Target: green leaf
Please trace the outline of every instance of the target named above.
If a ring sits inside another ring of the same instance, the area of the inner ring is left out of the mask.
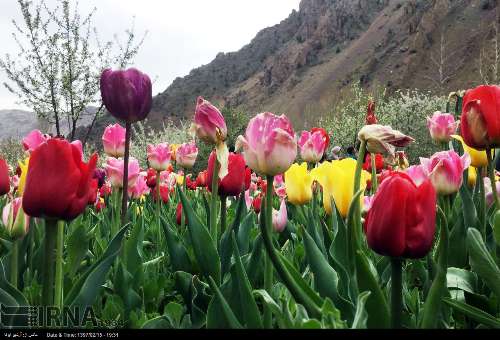
[[[467,244],[470,256],[470,263],[473,270],[477,273],[496,296],[500,299],[500,270],[499,268],[490,254],[485,244],[479,231],[473,228],[469,228],[467,232]]]
[[[475,293],[477,288],[477,277],[475,273],[468,271],[463,269],[450,267],[447,271],[447,285],[448,289],[458,289],[466,291],[470,293]]]
[[[365,307],[366,307],[366,302],[369,297],[371,293],[367,291],[366,291],[362,293],[358,296],[357,303],[356,311],[353,323],[351,328],[354,329],[365,329],[367,325],[368,313]]]
[[[121,248],[123,238],[129,226],[127,225],[120,230],[115,236],[100,259],[89,268],[85,274],[80,277],[68,294],[66,300],[66,304],[72,306],[91,306],[94,300],[96,299],[107,274],[110,268]]]
[[[217,298],[222,307],[223,315],[230,326],[230,328],[235,329],[239,329],[243,328],[239,321],[237,319],[230,307],[228,303],[218,288],[215,282],[212,277],[209,277],[210,286],[214,292],[215,293],[215,297],[213,298]]]
[[[493,221],[493,233],[494,239],[498,247],[499,245],[500,247],[500,211],[497,211],[494,216]]]
[[[170,256],[170,261],[174,272],[180,271],[189,272],[193,271],[193,266],[185,246],[180,238],[177,233],[176,229],[172,228],[170,221],[166,222],[164,217],[161,215],[162,221],[162,226],[167,243],[167,250]]]
[[[220,243],[220,251],[221,265],[222,275],[228,272],[230,265],[230,261],[232,252],[231,239],[231,235],[232,231],[238,232],[243,216],[246,212],[246,206],[244,194],[243,192],[238,201],[235,218],[231,225],[222,235]]]
[[[236,271],[237,275],[236,276],[238,284],[241,305],[244,306],[242,309],[245,322],[248,328],[262,328],[262,322],[259,311],[252,294],[252,288],[244,268],[239,252],[234,231],[232,233],[233,255],[234,255]]]
[[[375,276],[373,274],[371,269],[370,260],[365,256],[361,250],[358,250],[355,256],[356,270],[356,274],[358,289],[362,291],[368,291],[372,293],[372,295],[366,303],[366,309],[368,313],[367,328],[390,328],[390,316],[388,304],[386,299]]]
[[[189,228],[188,228],[193,246],[194,253],[197,261],[204,276],[207,277],[212,276],[217,282],[221,282],[221,263],[219,255],[216,248],[215,243],[207,229],[198,218],[184,192],[178,188],[178,192],[182,203],[183,208],[187,215]]]
[[[68,272],[69,276],[74,276],[80,267],[82,261],[87,253],[89,246],[90,235],[86,232],[86,228],[84,223],[78,223],[71,234],[69,236],[67,240],[67,254],[68,267],[69,271]]]
[[[251,212],[245,217],[240,226],[237,232],[237,236],[238,246],[240,250],[241,255],[246,255],[249,251],[251,231],[255,226],[254,218],[255,214]]]
[[[500,328],[500,319],[496,318],[493,316],[477,308],[461,302],[447,298],[445,298],[442,300],[456,311],[461,313],[474,320],[479,323],[498,329]]]
[[[431,328],[436,328],[440,319],[442,307],[442,300],[447,291],[447,275],[448,253],[448,226],[446,221],[446,217],[442,210],[438,207],[443,223],[441,226],[440,241],[437,252],[438,256],[438,260],[437,273],[430,288],[429,292],[424,304],[423,315],[421,327],[426,329]]]
[[[475,228],[478,224],[478,218],[476,208],[471,194],[469,190],[466,185],[462,185],[460,189],[460,195],[462,200],[463,210],[462,208],[465,227],[465,229],[470,228]]]

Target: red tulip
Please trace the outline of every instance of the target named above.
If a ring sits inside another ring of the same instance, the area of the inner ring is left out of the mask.
[[[382,183],[373,199],[371,207],[366,217],[364,228],[369,246],[380,255],[415,259],[424,257],[431,250],[435,231],[436,207],[436,192],[431,182],[427,180],[417,187],[407,174],[399,172],[395,172]]]
[[[4,159],[0,158],[0,195],[4,195],[10,192],[10,181],[8,164],[7,163]]]
[[[160,186],[160,197],[163,203],[165,203],[165,204],[169,202],[169,198],[170,192],[168,185],[165,183],[161,183]],[[158,192],[155,188],[152,192],[153,200],[155,200],[156,201],[158,196]]]
[[[98,194],[98,179],[93,178],[90,183],[89,193],[88,200],[88,205],[92,205],[96,203],[97,198]]]
[[[378,121],[375,115],[375,104],[374,102],[370,100],[368,104],[366,120],[366,125],[373,125],[378,123]]]
[[[98,213],[104,209],[105,209],[106,205],[104,199],[100,198],[101,199],[98,199],[94,206],[97,213]]]
[[[197,185],[196,181],[191,180],[190,174],[189,176],[186,176],[186,187],[190,190],[196,190],[197,186]]]
[[[75,218],[83,212],[88,202],[91,189],[91,182],[97,161],[97,154],[93,155],[88,163],[83,163],[80,151],[77,146],[62,139],[50,139],[35,149],[32,153],[30,159],[23,199],[23,210],[30,216],[65,220],[69,221]]]
[[[105,182],[101,188],[99,190],[100,197],[104,198],[110,195],[111,193],[111,185],[110,187],[109,183]]]
[[[218,191],[219,195],[230,196],[237,196],[244,191],[247,183],[249,185],[250,172],[246,173],[247,170],[243,156],[239,154],[230,153],[228,159],[228,174],[221,180],[219,180],[219,189]],[[212,177],[216,156],[215,152],[212,152],[209,158],[207,176],[210,180]],[[208,185],[208,190],[211,191],[211,185]]]
[[[196,181],[197,186],[201,188],[204,188],[208,186],[208,172],[206,169],[198,174]]]
[[[156,170],[149,168],[147,171],[147,178],[146,176],[147,186],[150,188],[155,188],[157,180],[156,178],[157,172]]]
[[[254,210],[257,214],[259,214],[261,210],[262,198],[262,194],[259,194],[258,196],[254,198],[252,202],[252,206]]]
[[[182,205],[181,203],[178,203],[176,211],[176,223],[179,225],[183,224],[182,223],[182,216],[183,212]],[[188,217],[184,216],[185,222],[187,225],[187,218]]]
[[[375,160],[376,170],[377,173],[381,172],[384,168],[384,159],[382,155],[380,154],[376,154]],[[371,156],[371,154],[367,154],[366,160],[363,166],[363,169],[371,173],[372,169]]]
[[[487,148],[494,148],[500,146],[500,86],[487,86],[483,85],[471,90],[467,91],[463,99],[463,108],[461,120],[461,133],[464,140],[467,145],[473,148],[483,150]]]

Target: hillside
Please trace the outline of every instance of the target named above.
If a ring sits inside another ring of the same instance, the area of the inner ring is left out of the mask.
[[[497,5],[494,0],[302,0],[299,11],[293,11],[289,17],[276,26],[264,29],[247,45],[235,53],[221,53],[210,63],[194,70],[184,78],[177,78],[168,89],[155,98],[153,111],[150,118],[153,122],[171,118],[175,119],[192,117],[196,96],[202,95],[222,106],[239,107],[250,113],[266,110],[287,114],[298,124],[306,125],[335,101],[342,89],[359,80],[366,89],[380,84],[390,91],[403,88],[427,89],[444,93],[461,88],[473,86],[482,82],[479,70],[480,51],[484,49],[487,58],[493,36]],[[443,65],[440,75],[438,63]]]

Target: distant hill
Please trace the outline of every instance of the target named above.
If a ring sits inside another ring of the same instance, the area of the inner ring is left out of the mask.
[[[250,43],[235,53],[221,53],[210,63],[195,69],[186,77],[178,78],[162,93],[155,98],[153,111],[149,117],[152,122],[168,119],[179,119],[192,116],[197,95],[202,95],[220,105],[244,108],[250,115],[265,110],[288,114],[297,125],[306,125],[323,113],[343,88],[359,81],[366,89],[379,84],[391,91],[403,88],[428,89],[444,93],[482,83],[479,69],[480,51],[490,44],[494,30],[492,25],[497,19],[497,0],[302,0],[299,11],[293,11],[290,16],[279,24],[262,30]],[[445,48],[441,86],[436,84],[439,77],[439,68],[432,60],[439,59],[442,44]]]

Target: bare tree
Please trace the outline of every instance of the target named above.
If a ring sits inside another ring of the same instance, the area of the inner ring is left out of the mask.
[[[66,124],[67,136],[69,140],[74,140],[76,130],[85,115],[94,115],[93,121],[86,136],[88,136],[97,118],[103,109],[99,94],[99,78],[103,69],[113,66],[123,68],[130,64],[137,53],[144,40],[146,32],[137,43],[133,25],[125,31],[126,39],[123,43],[115,33],[113,41],[101,42],[96,29],[93,25],[93,18],[96,8],[84,16],[79,13],[77,0],[57,0],[57,5],[51,8],[47,5],[47,0],[39,0],[35,6],[31,0],[18,0],[23,19],[21,23],[12,20],[15,30],[12,34],[19,48],[19,53],[13,57],[8,54],[0,61],[0,68],[6,72],[11,83],[4,83],[5,87],[19,98],[20,102],[33,109],[37,116],[48,121],[55,129],[57,135],[62,135],[63,124]],[[89,110],[90,105],[98,105],[97,110]]]
[[[460,55],[460,50],[451,51],[450,44],[446,40],[446,36],[443,30],[440,35],[439,44],[436,52],[431,52],[430,57],[431,67],[431,71],[430,75],[424,75],[425,78],[433,82],[436,87],[441,91],[445,90],[445,85],[454,77],[462,66],[464,60],[463,58],[458,60],[452,61],[452,58]]]
[[[492,26],[489,33],[493,32],[493,37],[489,40],[487,34],[480,48],[479,59],[479,73],[481,80],[484,84],[500,84],[500,52],[499,35],[500,31],[499,24],[499,10],[497,6],[496,13],[496,17],[492,24]]]

